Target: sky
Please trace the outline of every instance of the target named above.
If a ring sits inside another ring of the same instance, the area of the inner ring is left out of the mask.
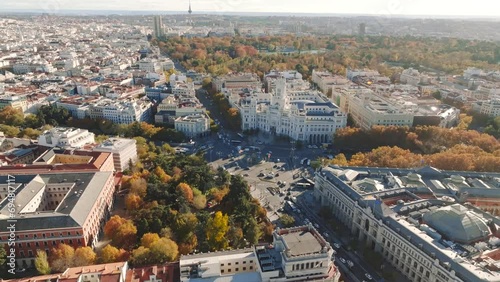
[[[383,15],[381,16],[402,15],[459,16],[500,16],[500,2],[493,0],[477,0],[471,1],[453,0],[191,0],[192,9],[194,14],[202,12],[249,12],[314,13],[352,14]],[[56,13],[66,10],[96,10],[169,11],[188,11],[189,0],[85,0],[81,1],[69,0],[0,0],[0,10],[27,10],[50,13]]]

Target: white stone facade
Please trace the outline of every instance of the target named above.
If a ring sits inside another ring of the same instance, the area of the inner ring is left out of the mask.
[[[271,93],[254,93],[248,97],[242,98],[234,105],[238,107],[241,114],[243,130],[258,129],[273,134],[290,136],[292,139],[312,143],[324,143],[331,142],[336,129],[345,127],[347,122],[347,116],[334,104],[319,92],[310,90],[304,91],[288,91],[287,86],[286,79],[282,78],[277,80],[275,90]]]
[[[95,143],[94,133],[92,133],[85,129],[56,127],[46,131],[41,134],[38,139],[38,144],[44,146],[50,147],[73,148],[80,148],[87,144],[91,144]]]
[[[205,114],[195,114],[176,118],[174,124],[176,130],[182,132],[189,137],[196,137],[205,135],[209,133],[210,129],[210,118]]]

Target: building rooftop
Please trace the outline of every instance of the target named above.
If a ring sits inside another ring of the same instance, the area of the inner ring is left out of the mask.
[[[109,138],[94,148],[94,150],[103,151],[116,151],[123,150],[123,149],[136,143],[137,142],[133,139],[117,138]]]
[[[492,234],[485,220],[475,213],[469,210],[465,207],[459,204],[455,204],[427,212],[423,216],[423,221],[446,237],[453,241],[463,243],[469,243],[486,239]]]
[[[20,231],[24,230],[43,229],[83,226],[83,225],[91,210],[93,205],[101,200],[100,195],[103,187],[108,179],[112,176],[112,172],[93,172],[91,173],[75,173],[41,174],[14,175],[17,188],[15,191],[17,205],[15,214],[16,224],[16,229]],[[43,190],[43,197],[47,197],[48,188],[58,189],[65,194],[61,202],[46,209],[40,206],[26,206],[35,196],[39,196],[39,192]],[[8,207],[8,198],[3,198],[0,202],[0,227],[5,229],[8,225],[7,219],[11,216]],[[0,185],[1,191],[7,191],[8,187],[7,181],[9,176],[0,176],[0,183],[6,183]]]
[[[300,231],[281,235],[289,250],[291,256],[299,256],[314,253],[320,252],[322,248],[321,244],[320,244],[315,236],[311,232],[307,231]]]

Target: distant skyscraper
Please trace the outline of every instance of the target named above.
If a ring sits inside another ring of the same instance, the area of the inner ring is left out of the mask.
[[[359,35],[365,35],[366,33],[366,25],[365,23],[361,23],[360,25],[359,23]]]
[[[154,16],[153,21],[154,33],[154,37],[158,38],[163,36],[164,34],[163,26],[162,21],[162,20],[161,16],[157,15],[159,16]]]
[[[189,6],[188,13],[191,14],[192,14],[191,4],[189,0]]]

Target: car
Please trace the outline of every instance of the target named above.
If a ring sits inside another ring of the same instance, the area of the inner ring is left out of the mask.
[[[263,143],[263,142],[259,140],[258,142],[257,140],[257,144],[262,145]]]
[[[262,172],[257,175],[259,177],[264,177],[264,172],[263,174]]]
[[[336,243],[333,244],[335,248],[339,249],[341,246],[340,244]]]
[[[370,274],[369,273],[365,273],[365,277],[369,280],[373,279],[372,278]]]
[[[282,168],[281,166],[281,170],[284,171],[287,169],[283,166]]]
[[[339,256],[339,261],[345,264],[346,262],[346,260],[344,258],[340,257]]]
[[[250,168],[249,167],[245,167],[244,170],[250,170]]]
[[[314,223],[313,226],[317,229],[321,228],[320,227],[317,223]]]
[[[322,234],[324,235],[323,236],[326,238],[330,237],[328,236],[330,235],[326,232]]]
[[[279,181],[278,180],[277,185],[281,185],[282,183],[283,182]]]
[[[248,177],[250,175],[248,174],[244,174],[245,177]]]
[[[354,265],[353,262],[349,260],[347,260],[347,264],[351,269]]]
[[[277,177],[281,174],[277,173],[276,172],[275,177]]]
[[[278,166],[276,163],[273,167],[273,168],[277,168]]]

